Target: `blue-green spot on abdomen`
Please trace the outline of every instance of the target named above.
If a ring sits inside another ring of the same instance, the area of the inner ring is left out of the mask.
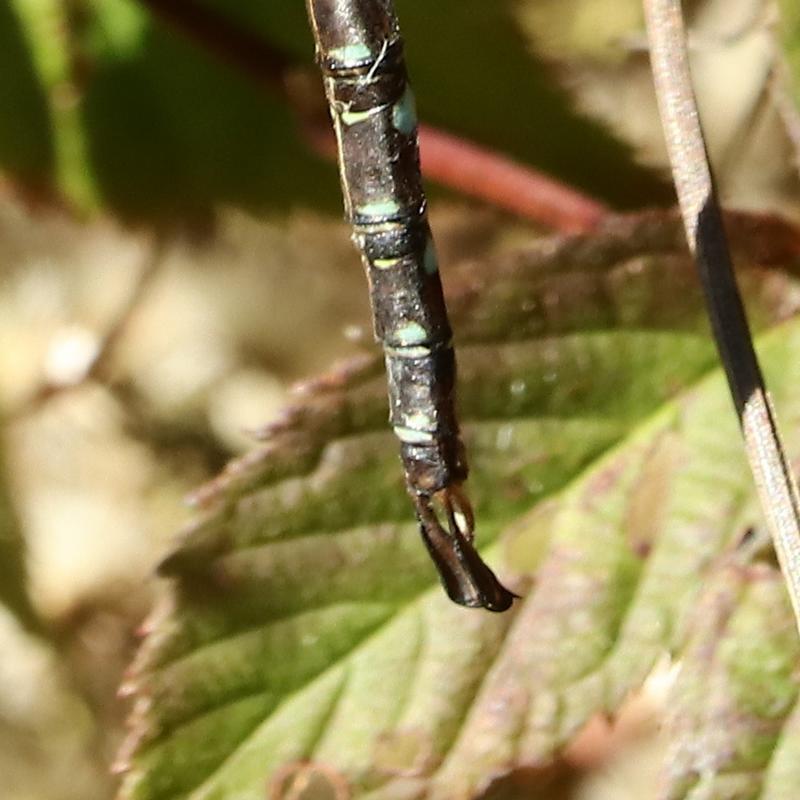
[[[428,335],[425,329],[418,322],[412,321],[406,323],[395,330],[394,334],[396,338],[403,346],[418,345],[427,341]]]
[[[374,108],[370,110],[353,112],[354,111],[344,110],[339,113],[339,117],[344,125],[351,126],[367,120],[377,112]]]
[[[415,444],[426,444],[434,441],[434,436],[429,432],[416,430],[403,426],[394,426],[395,435],[403,442]]]
[[[435,429],[435,424],[431,417],[426,414],[419,412],[405,416],[405,427],[415,431],[430,432]]]
[[[415,99],[412,90],[407,85],[402,96],[394,105],[392,111],[392,124],[397,130],[407,136],[412,134],[417,125],[417,120]]]
[[[356,211],[361,216],[369,218],[383,218],[396,215],[400,212],[400,204],[396,201],[392,199],[386,199],[373,202],[357,207]]]
[[[329,52],[331,58],[337,62],[346,66],[357,66],[373,58],[373,53],[369,46],[363,43],[354,43],[344,45],[340,47],[331,49]]]

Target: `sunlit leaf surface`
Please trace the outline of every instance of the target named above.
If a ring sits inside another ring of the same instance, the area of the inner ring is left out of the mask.
[[[125,687],[135,694],[130,736],[118,766],[127,770],[120,796],[137,800],[263,798],[269,786],[281,797],[302,762],[314,765],[308,791],[380,798],[469,798],[515,767],[543,765],[598,711],[613,712],[665,653],[682,653],[710,676],[712,710],[742,719],[719,744],[702,739],[709,720],[690,703],[702,680],[698,671],[676,684],[676,725],[683,747],[669,764],[670,797],[688,797],[697,775],[744,773],[742,787],[713,797],[747,798],[762,781],[780,799],[792,765],[795,686],[790,674],[797,648],[776,570],[740,554],[760,522],[732,408],[704,322],[701,299],[676,220],[652,217],[614,221],[595,237],[543,241],[491,263],[477,262],[446,278],[454,286],[461,406],[472,467],[469,488],[478,510],[480,547],[522,598],[509,614],[495,615],[458,608],[447,601],[415,531],[392,437],[388,432],[381,361],[371,355],[308,386],[263,444],[196,495],[203,511],[160,569],[171,581]],[[794,321],[800,290],[790,268],[798,249],[792,234],[771,220],[739,217],[731,221],[744,285],[791,454],[800,455],[800,326]],[[691,742],[703,741],[705,760],[699,765]]]

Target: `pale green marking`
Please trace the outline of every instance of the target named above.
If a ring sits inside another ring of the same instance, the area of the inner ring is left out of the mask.
[[[397,329],[395,333],[396,337],[401,341],[404,346],[411,345],[417,345],[425,342],[428,336],[424,328],[418,322],[409,322]]]
[[[423,265],[425,272],[430,275],[436,274],[438,271],[438,260],[433,240],[431,237],[428,237],[424,254]]]
[[[373,54],[369,46],[363,43],[356,43],[354,44],[348,44],[341,47],[330,49],[330,57],[336,61],[345,64],[349,64],[354,62],[361,63],[368,59],[372,58]]]
[[[428,432],[415,430],[402,426],[395,426],[394,429],[395,435],[403,442],[415,444],[422,444],[431,442],[434,440],[434,436]]]
[[[357,213],[367,217],[383,217],[396,214],[400,211],[400,206],[395,200],[387,199],[389,200],[376,201],[357,208]]]
[[[406,417],[406,427],[419,431],[426,431],[435,426],[433,420],[426,414],[419,412],[418,413],[412,414]]]
[[[369,117],[375,113],[375,109],[355,112],[351,111],[341,111],[339,116],[343,124],[349,127],[350,126],[366,121]]]
[[[387,355],[402,358],[422,358],[430,356],[432,351],[430,347],[424,346],[394,347],[387,346],[384,349]]]
[[[401,258],[375,258],[372,263],[375,267],[379,269],[386,269],[391,268],[397,266],[401,262]]]
[[[370,111],[343,111],[339,114],[339,118],[348,128],[352,125],[356,125],[360,122],[369,119]]]
[[[392,111],[392,119],[394,127],[400,132],[406,135],[412,134],[417,124],[417,120],[415,100],[413,92],[407,85],[403,95],[394,105]]]

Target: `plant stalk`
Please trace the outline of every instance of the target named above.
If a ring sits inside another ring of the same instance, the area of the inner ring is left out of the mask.
[[[797,624],[800,631],[800,498],[781,441],[770,396],[766,389],[735,278],[730,251],[691,81],[685,31],[680,0],[644,0],[652,69],[662,124],[689,247],[695,259],[705,294],[713,331],[743,433],[746,451],[762,507],[789,593]]]

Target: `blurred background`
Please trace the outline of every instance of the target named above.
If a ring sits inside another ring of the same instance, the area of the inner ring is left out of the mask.
[[[182,497],[251,445],[251,433],[278,415],[293,384],[370,345],[367,289],[342,216],[337,174],[327,150],[313,50],[302,0],[11,0],[0,5],[0,410],[3,414],[0,553],[0,796],[6,800],[99,800],[113,796],[116,784],[109,768],[121,738],[126,707],[115,695],[136,644],[136,629],[159,589],[152,568],[189,514]],[[421,119],[427,123],[517,160],[619,212],[671,204],[638,0],[397,0]],[[765,0],[710,0],[685,4],[692,20],[692,66],[726,204],[800,219],[795,159],[776,87],[776,7]],[[661,675],[613,731],[599,720],[573,748],[564,798],[638,797],[657,760],[659,704],[668,675]],[[447,282],[447,264],[509,248],[546,232],[540,219],[524,219],[441,185],[430,184],[432,219]]]

